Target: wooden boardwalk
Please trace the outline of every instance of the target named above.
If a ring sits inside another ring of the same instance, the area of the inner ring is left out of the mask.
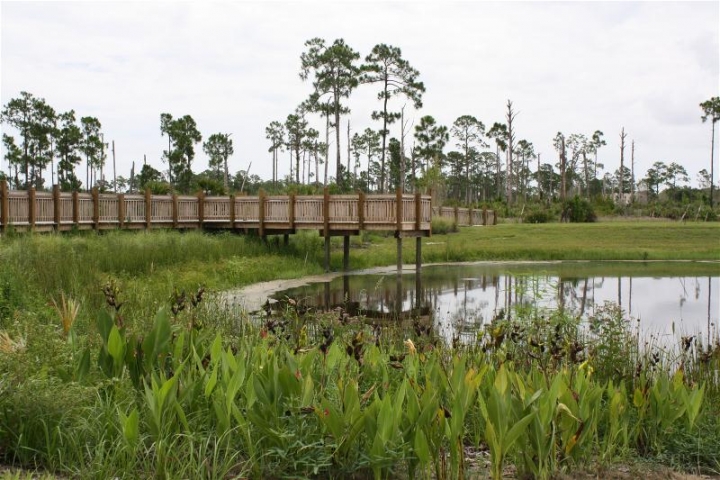
[[[253,231],[263,238],[269,235],[283,235],[287,243],[288,235],[303,229],[318,230],[325,239],[325,267],[329,269],[330,237],[344,236],[344,268],[348,270],[349,236],[365,231],[393,231],[398,243],[398,270],[402,260],[402,238],[416,237],[416,265],[420,267],[420,238],[431,236],[431,221],[433,216],[454,218],[459,226],[496,224],[495,211],[445,207],[433,208],[430,195],[396,193],[392,194],[376,194],[330,195],[326,188],[323,195],[299,195],[269,196],[262,192],[257,196],[158,195],[152,195],[149,190],[142,194],[104,194],[95,189],[90,193],[64,193],[56,186],[52,192],[20,191],[10,190],[6,181],[0,181],[0,235],[10,230],[21,232],[57,232],[73,230],[148,229],[160,228]]]
[[[431,219],[435,216],[454,218],[459,225],[484,225],[496,223],[493,211],[475,209],[443,207],[432,209],[430,195],[396,193],[389,195],[374,194],[330,195],[326,191],[324,195],[301,196],[297,195],[271,196],[261,193],[257,196],[152,195],[149,191],[144,194],[102,194],[95,190],[90,193],[61,193],[56,187],[53,192],[19,191],[9,190],[6,182],[0,182],[0,233],[12,228],[16,231],[47,231],[168,228],[181,229],[196,229],[255,230],[261,236],[293,233],[301,229],[319,230],[322,235],[352,235],[364,231],[393,231],[400,236],[429,236]]]

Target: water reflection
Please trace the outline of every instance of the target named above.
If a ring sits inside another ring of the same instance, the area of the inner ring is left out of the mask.
[[[313,284],[277,293],[274,298],[290,297],[302,300],[306,305],[328,309],[340,306],[352,313],[370,316],[404,317],[431,316],[440,332],[448,338],[473,335],[479,327],[497,317],[513,316],[519,308],[537,315],[557,308],[569,315],[587,318],[607,302],[615,302],[633,318],[638,319],[643,331],[661,336],[678,337],[682,334],[700,334],[713,338],[717,335],[720,264],[714,262],[696,263],[685,265],[599,263],[585,263],[493,265],[446,265],[424,267],[419,276],[415,273],[376,275],[347,275],[328,282]]]

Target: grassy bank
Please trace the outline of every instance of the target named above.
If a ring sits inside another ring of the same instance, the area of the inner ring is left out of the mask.
[[[576,224],[501,224],[491,227],[473,227],[461,228],[457,234],[437,235],[423,240],[423,259],[424,263],[493,260],[714,260],[720,259],[720,223],[698,223],[617,221],[608,223]],[[367,249],[353,251],[351,265],[356,268],[395,264],[395,239],[390,238],[370,245]],[[404,240],[404,257],[405,263],[414,263],[415,253],[415,241]],[[334,258],[334,263],[339,269],[341,258]]]

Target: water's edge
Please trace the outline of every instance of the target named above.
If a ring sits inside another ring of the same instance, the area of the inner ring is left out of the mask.
[[[335,272],[292,279],[280,279],[252,284],[242,287],[221,292],[220,297],[221,301],[227,305],[238,307],[250,312],[259,310],[268,298],[279,292],[309,285],[315,283],[325,283],[344,276],[373,275],[393,274],[397,273],[397,265],[390,265],[346,272]],[[443,266],[518,266],[527,265],[532,266],[572,264],[650,264],[660,264],[701,263],[716,264],[720,267],[720,260],[605,260],[601,261],[591,260],[555,260],[551,261],[478,261],[456,262],[441,262],[424,264],[421,268]],[[417,273],[414,264],[404,264],[400,273],[404,275]]]

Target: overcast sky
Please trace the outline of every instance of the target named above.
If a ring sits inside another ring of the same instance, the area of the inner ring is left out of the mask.
[[[720,94],[720,2],[354,2],[338,0],[317,2],[1,2],[0,95],[3,106],[23,90],[44,99],[59,112],[75,109],[77,116],[96,116],[101,121],[106,141],[115,140],[118,174],[128,176],[133,160],[138,172],[144,155],[153,167],[164,170],[161,158],[166,142],[159,131],[159,114],[192,115],[205,139],[216,132],[231,133],[236,149],[230,163],[231,173],[252,165],[250,173],[269,179],[272,171],[264,129],[273,120],[283,121],[311,92],[311,85],[298,77],[304,41],[317,36],[329,42],[341,37],[364,58],[376,43],[398,46],[426,85],[422,110],[408,112],[416,125],[424,114],[449,127],[460,115],[473,115],[489,126],[503,119],[508,98],[517,109],[516,138],[531,141],[544,163],[558,161],[551,142],[557,132],[590,134],[601,129],[608,144],[599,151],[599,160],[612,172],[619,166],[619,134],[622,127],[635,143],[636,177],[641,178],[654,161],[682,163],[696,186],[697,171],[710,166],[710,125],[701,123],[699,103]],[[349,101],[352,132],[379,127],[369,116],[379,106],[376,85],[358,87]],[[198,144],[193,170],[205,170],[208,160]],[[281,157],[281,176],[288,173],[287,153]],[[323,133],[325,124],[316,119],[316,127]],[[3,133],[16,134],[10,127],[2,126]]]

